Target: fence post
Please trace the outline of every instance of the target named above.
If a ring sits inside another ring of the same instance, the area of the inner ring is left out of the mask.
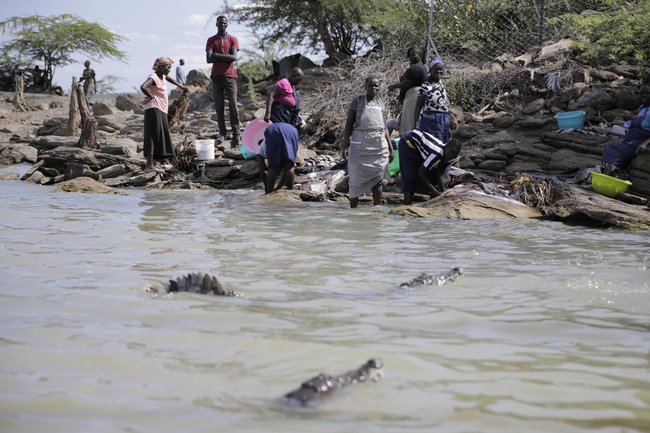
[[[426,49],[425,58],[425,65],[428,64],[429,59],[431,56],[432,34],[433,12],[435,0],[430,0],[429,8],[428,29]]]
[[[434,42],[433,43],[432,35],[433,17],[433,13],[435,2],[435,0],[430,0],[429,9],[429,14],[428,31],[426,47],[425,60],[425,65],[429,65],[428,64],[430,57],[432,57],[431,52],[432,48],[435,56],[440,58],[438,51]]]
[[[545,10],[545,4],[544,0],[540,0],[539,29],[539,45],[541,46],[543,45],[544,31],[544,22],[545,18],[544,14]]]

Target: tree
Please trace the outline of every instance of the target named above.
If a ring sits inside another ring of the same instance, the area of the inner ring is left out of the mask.
[[[117,84],[125,80],[124,78],[112,75],[106,75],[101,79],[97,81],[97,94],[108,94],[117,92],[115,88]]]
[[[602,13],[581,15],[576,14],[571,17],[576,25],[577,40],[574,47],[583,60],[590,61],[600,58],[607,58],[612,62],[619,62],[641,66],[647,68],[650,62],[650,27],[647,20],[650,15],[650,0],[643,0],[636,3],[632,2],[626,2],[619,5],[615,4],[611,10]]]
[[[424,22],[419,14],[426,9],[426,2],[422,0],[368,0],[364,2],[352,2],[348,0],[251,0],[249,4],[232,6],[226,2],[225,13],[234,20],[250,24],[254,28],[271,44],[286,39],[295,47],[305,47],[315,52],[324,51],[328,56],[340,59],[350,58],[370,49],[388,36],[392,35],[397,26],[408,27],[403,23],[416,24]],[[409,38],[399,40],[401,44],[411,43]],[[420,40],[424,35],[420,32]],[[263,51],[265,47],[259,46]]]
[[[28,57],[34,60],[43,61],[44,69],[48,79],[45,87],[50,89],[56,67],[67,65],[76,61],[71,57],[75,53],[83,53],[92,58],[112,58],[123,61],[126,57],[125,53],[117,48],[117,43],[125,39],[99,24],[86,21],[70,14],[64,14],[56,16],[46,17],[38,15],[26,17],[12,17],[0,22],[0,31],[13,34],[14,38],[3,46],[4,51],[13,55],[17,58]]]

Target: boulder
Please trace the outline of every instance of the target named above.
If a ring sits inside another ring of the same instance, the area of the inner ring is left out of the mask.
[[[38,153],[37,149],[25,143],[10,143],[6,144],[0,144],[0,165],[10,165],[25,162],[34,163],[37,161]]]
[[[598,89],[586,93],[581,96],[576,102],[575,106],[570,109],[576,109],[580,107],[589,107],[599,112],[602,112],[610,109],[614,107],[615,103],[614,99],[610,95],[604,91]]]
[[[643,207],[628,204],[599,194],[576,185],[559,183],[555,182],[553,186],[553,203],[544,210],[547,215],[558,218],[564,221],[572,221],[584,223],[586,221],[596,222],[606,227],[616,227],[630,230],[641,229],[646,230],[650,228],[650,213]]]
[[[249,160],[244,162],[243,164],[239,166],[239,171],[238,176],[243,179],[253,179],[259,177],[259,170],[257,161],[253,160]]]
[[[80,147],[78,143],[80,138],[76,137],[52,136],[42,136],[38,137],[31,141],[32,145],[39,149],[46,150],[55,149],[59,147]]]
[[[601,158],[599,155],[591,154],[585,154],[581,152],[577,152],[570,149],[560,149],[552,154],[547,169],[552,172],[564,172],[576,169],[581,169],[600,166]]]
[[[65,179],[68,180],[74,179],[80,177],[87,177],[99,181],[102,177],[89,168],[87,164],[75,163],[68,163],[65,170]]]
[[[115,106],[118,110],[125,111],[132,111],[137,114],[143,114],[144,110],[141,98],[135,95],[129,94],[121,94],[116,96]]]
[[[110,137],[100,144],[100,150],[105,153],[116,155],[133,156],[139,153],[138,150],[139,144],[134,140],[128,137]]]
[[[97,102],[92,105],[92,113],[96,116],[109,115],[113,114],[113,111],[111,107],[105,103],[101,102]]]
[[[127,195],[126,193],[107,186],[93,179],[86,177],[78,177],[61,183],[57,186],[56,191],[63,192],[97,193],[106,194],[123,195]]]
[[[211,79],[207,75],[202,72],[198,70],[191,70],[186,77],[186,84],[189,86],[195,86],[203,89],[207,89],[211,83]]]
[[[501,196],[489,195],[481,191],[477,190],[475,186],[463,186],[448,190],[440,196],[424,203],[395,208],[389,213],[409,217],[416,217],[423,218],[438,217],[463,220],[478,219],[493,219],[504,218],[508,219],[531,218],[539,218],[543,216],[540,211],[516,201]]]
[[[534,114],[538,112],[543,108],[544,108],[546,101],[544,98],[538,98],[528,103],[522,110],[522,114],[529,115],[530,115]]]
[[[113,178],[126,174],[127,170],[124,164],[117,164],[110,166],[97,171],[97,173],[102,179],[106,179]]]
[[[569,39],[563,39],[555,43],[547,45],[542,47],[538,57],[536,60],[537,62],[552,60],[569,55],[572,50],[571,46],[573,42]]]

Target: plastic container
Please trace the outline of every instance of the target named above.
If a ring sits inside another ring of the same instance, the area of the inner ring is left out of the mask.
[[[240,143],[238,147],[243,156],[245,160],[249,160],[254,158],[256,154],[256,152],[252,152],[246,148],[243,144],[244,143]]]
[[[398,150],[399,138],[395,138],[391,140],[391,145],[394,151],[394,156],[393,161],[389,164],[388,168],[390,177],[394,177],[399,171],[399,155]]]
[[[620,194],[626,192],[628,188],[632,183],[628,181],[620,179],[597,172],[592,172],[591,176],[592,178],[592,189],[596,192],[603,195],[614,198]]]
[[[258,151],[259,145],[260,140],[264,139],[264,130],[272,123],[268,123],[263,119],[255,119],[248,124],[244,130],[242,134],[242,143],[246,149],[254,154]]]
[[[197,153],[197,160],[214,160],[215,156],[215,139],[204,139],[202,140],[196,140],[195,146]]]
[[[555,115],[559,130],[574,129],[582,129],[584,126],[586,112],[582,111],[574,111],[570,112],[560,112]]]
[[[399,173],[400,168],[399,161],[399,152],[397,148],[396,148],[393,155],[394,157],[392,162],[390,162],[389,167],[389,174],[392,178],[393,177],[398,173]]]

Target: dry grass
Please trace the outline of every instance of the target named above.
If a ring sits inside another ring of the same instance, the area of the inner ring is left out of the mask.
[[[537,208],[542,208],[548,206],[552,202],[553,196],[553,188],[552,181],[547,179],[533,179],[528,173],[520,173],[515,180],[510,183],[510,189],[517,200],[529,206]]]
[[[335,69],[339,79],[310,94],[309,97],[303,98],[303,111],[311,114],[306,122],[316,127],[315,137],[319,137],[334,133],[339,138],[343,131],[348,106],[354,97],[365,93],[365,81],[368,76],[374,76],[378,78],[381,84],[382,92],[385,87],[398,81],[400,76],[408,67],[408,60],[403,52],[385,52],[380,55],[374,54],[368,57],[353,60]],[[397,117],[400,108],[397,103],[397,90],[383,98],[386,105],[386,115],[388,119]]]

